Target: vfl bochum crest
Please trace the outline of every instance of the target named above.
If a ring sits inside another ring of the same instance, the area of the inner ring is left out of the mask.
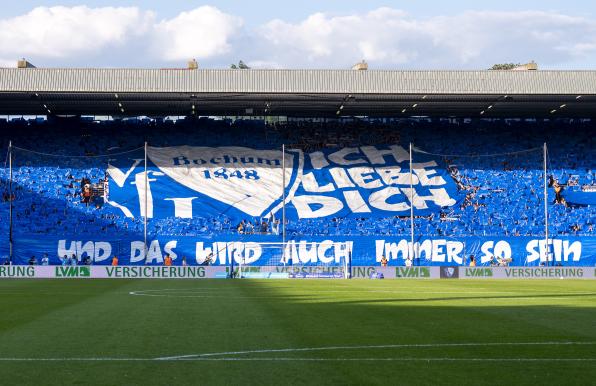
[[[108,169],[109,183],[108,203],[122,211],[128,217],[144,216],[147,207],[147,218],[177,217],[182,218],[225,216],[232,219],[245,219],[255,217],[269,217],[272,213],[279,218],[285,192],[287,214],[290,219],[356,216],[360,217],[408,215],[412,204],[418,214],[429,213],[444,207],[456,205],[460,198],[454,183],[446,169],[430,158],[418,160],[413,165],[412,192],[410,188],[409,155],[401,146],[393,145],[384,147],[365,146],[361,147],[328,149],[305,154],[298,150],[285,151],[285,186],[283,186],[282,150],[261,150],[242,147],[198,147],[194,146],[148,147],[147,183],[145,182],[144,155],[142,150],[137,154],[121,156],[111,159]]]

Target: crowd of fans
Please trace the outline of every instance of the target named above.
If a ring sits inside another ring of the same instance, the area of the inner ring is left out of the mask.
[[[123,233],[142,234],[144,227],[143,218],[125,218],[119,210],[103,203],[104,190],[109,188],[106,173],[110,153],[138,149],[147,141],[153,146],[191,145],[210,146],[236,145],[262,149],[280,148],[282,143],[288,148],[298,148],[310,152],[326,148],[368,145],[400,144],[406,148],[411,141],[418,149],[432,154],[450,174],[464,198],[457,207],[446,208],[428,216],[414,216],[415,234],[435,236],[496,235],[505,236],[544,235],[543,189],[544,179],[542,143],[549,143],[548,163],[549,183],[548,191],[550,232],[554,235],[594,235],[595,206],[575,206],[567,204],[560,193],[565,189],[596,184],[594,173],[594,135],[596,123],[589,121],[558,121],[384,120],[313,121],[301,120],[267,123],[260,121],[189,119],[174,121],[138,120],[97,122],[76,120],[46,121],[0,121],[0,145],[7,150],[9,132],[14,145],[12,191],[8,187],[8,167],[0,168],[1,212],[3,219],[8,218],[9,203],[13,205],[13,232],[32,235],[104,235],[113,237]],[[155,218],[148,222],[148,234],[194,235],[233,234],[260,234],[279,235],[283,227],[279,218],[247,218],[239,223],[223,214],[217,217],[196,215],[192,218]],[[307,219],[286,222],[285,227],[288,236],[311,235],[409,235],[411,218],[396,216],[374,219],[355,216],[327,219]],[[1,221],[0,228],[7,235],[8,221]]]

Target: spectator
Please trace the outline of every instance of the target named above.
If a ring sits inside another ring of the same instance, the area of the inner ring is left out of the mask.
[[[28,265],[37,265],[37,260],[35,256],[31,256],[31,257],[28,262]]]
[[[50,265],[49,264],[49,258],[47,254],[45,253],[44,253],[42,258],[41,261],[41,265],[46,266]]]
[[[279,235],[280,231],[280,223],[279,219],[277,219],[272,223],[271,230],[272,228],[272,233],[276,235]]]
[[[563,202],[563,198],[562,195],[563,187],[560,185],[555,181],[554,185],[555,197],[555,203],[560,204],[564,203]]]
[[[476,266],[476,262],[475,257],[474,255],[470,255],[470,260],[469,265],[470,267],[474,267]]]
[[[167,253],[164,259],[164,266],[171,266],[172,264],[172,259],[170,255],[168,254]]]
[[[64,266],[69,265],[69,259],[67,255],[64,255],[62,259],[61,257],[61,264]]]
[[[382,256],[381,261],[380,259],[381,265],[382,267],[386,267],[388,262],[385,256]]]
[[[405,265],[406,267],[410,267],[414,264],[412,264],[412,259],[408,257],[405,261]]]
[[[91,264],[92,266],[93,258],[92,260],[91,256],[87,256],[84,261],[84,265],[90,266]]]
[[[187,264],[186,257],[184,256],[182,256],[182,266],[187,266]]]
[[[118,258],[115,254],[112,259],[111,265],[114,266],[118,266],[119,262]]]
[[[261,224],[261,233],[263,234],[267,234],[269,230],[269,226],[267,221],[265,220],[263,220]]]
[[[78,264],[78,259],[76,255],[77,254],[72,254],[70,261],[70,265],[75,266]]]
[[[244,234],[245,228],[244,224],[244,220],[240,220],[242,221],[238,224],[237,229],[238,234]]]

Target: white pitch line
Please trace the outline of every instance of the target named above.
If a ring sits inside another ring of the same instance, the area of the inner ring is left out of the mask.
[[[576,362],[595,362],[596,358],[459,358],[437,357],[426,358],[422,357],[367,358],[303,358],[281,357],[260,358],[232,357],[219,358],[205,357],[201,357],[178,359],[134,358],[94,358],[0,358],[0,362],[165,362],[169,361],[173,362],[190,361],[227,361],[231,362],[238,361],[269,361],[292,362],[310,362],[308,361],[321,362],[356,361],[357,362],[372,361],[376,362],[383,361],[392,361],[401,362],[405,361],[446,362],[457,362],[461,361],[470,362]]]
[[[293,352],[307,352],[320,351],[343,350],[368,349],[403,348],[428,348],[451,347],[475,347],[498,346],[515,346],[538,345],[594,345],[596,342],[496,342],[494,343],[446,343],[424,344],[404,344],[382,345],[339,346],[300,348],[269,349],[238,351],[212,353],[194,354],[162,357],[154,358],[157,360],[174,360],[194,358],[202,358],[218,356],[240,355],[249,354],[270,353]]]
[[[307,293],[300,295],[288,294],[266,295],[252,295],[238,296],[234,295],[232,299],[276,299],[314,297],[320,299],[325,298],[326,294],[342,293],[347,294],[355,294],[362,295],[372,293],[405,294],[414,296],[428,294],[432,295],[441,294],[449,294],[462,295],[459,297],[464,297],[471,294],[490,295],[526,295],[516,297],[520,299],[524,298],[542,298],[566,296],[587,296],[596,295],[596,292],[585,292],[549,293],[534,294],[530,295],[524,292],[488,291],[420,291],[416,292],[408,291],[330,291],[323,291]],[[128,295],[151,297],[182,298],[229,298],[230,294],[223,293],[219,294],[213,294],[209,291],[198,290],[179,290],[179,293],[169,293],[159,292],[167,290],[148,290],[130,291]],[[428,300],[427,298],[421,297],[415,299]],[[443,299],[435,299],[434,300],[440,301]]]

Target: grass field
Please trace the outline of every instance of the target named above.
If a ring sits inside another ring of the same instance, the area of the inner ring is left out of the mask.
[[[547,281],[436,280],[430,281],[370,280],[82,280],[0,280],[0,383],[4,385],[33,384],[127,385],[228,384],[248,385],[331,384],[382,384],[535,385],[596,385],[596,281],[551,280]]]

